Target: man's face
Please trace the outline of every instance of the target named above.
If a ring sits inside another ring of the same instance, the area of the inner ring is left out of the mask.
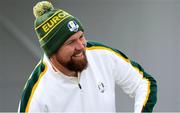
[[[86,68],[88,63],[87,60],[85,51],[86,41],[85,36],[84,38],[84,33],[81,31],[78,32],[73,35],[66,41],[65,42],[58,50],[55,55],[56,55],[56,58],[59,63],[63,66],[71,71],[81,72],[82,71]]]

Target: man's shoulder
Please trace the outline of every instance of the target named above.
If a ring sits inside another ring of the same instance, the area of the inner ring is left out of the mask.
[[[87,47],[98,46],[105,46],[105,45],[99,42],[95,41],[89,41],[88,39],[87,43]]]
[[[43,60],[40,60],[39,62],[34,69],[31,74],[29,78],[26,83],[22,92],[21,101],[20,100],[21,104],[21,111],[24,111],[25,110],[27,106],[29,101],[30,101],[30,99],[34,93],[35,89],[37,86],[36,84],[40,81],[38,80],[41,79],[41,78],[45,73],[47,69],[47,67],[45,63],[44,64]]]
[[[107,51],[111,53],[115,54],[119,56],[119,55],[126,59],[128,59],[128,58],[123,52],[118,49],[116,49],[105,44],[99,42],[93,41],[88,41],[87,44],[86,48],[88,49],[86,50],[100,50]]]

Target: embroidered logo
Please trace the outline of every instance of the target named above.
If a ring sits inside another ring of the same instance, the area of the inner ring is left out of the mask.
[[[101,93],[104,93],[105,89],[104,85],[101,81],[98,85],[98,88]]]
[[[67,25],[70,31],[73,32],[73,31],[76,32],[78,31],[79,25],[74,21],[69,21]]]

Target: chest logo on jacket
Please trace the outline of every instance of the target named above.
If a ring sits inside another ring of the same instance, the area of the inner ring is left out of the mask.
[[[101,82],[99,83],[98,84],[98,88],[101,93],[104,93],[105,89],[105,87],[103,83]]]

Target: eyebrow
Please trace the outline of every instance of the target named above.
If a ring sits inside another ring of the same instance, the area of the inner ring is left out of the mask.
[[[76,40],[76,38],[74,39],[75,38],[68,40],[63,44],[67,44],[72,41]],[[84,33],[83,33],[77,38],[82,38],[84,35]]]
[[[67,41],[63,44],[65,45],[75,40],[76,39],[72,39]]]

